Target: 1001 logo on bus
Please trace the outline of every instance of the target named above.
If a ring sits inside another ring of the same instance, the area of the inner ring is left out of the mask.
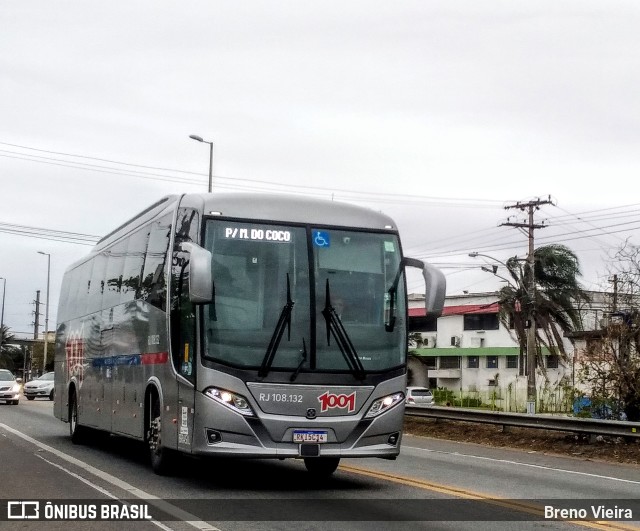
[[[355,409],[356,392],[355,391],[349,395],[343,394],[338,395],[327,391],[322,395],[318,397],[318,399],[321,405],[321,412],[336,408],[341,409],[348,408],[348,412],[353,412]]]

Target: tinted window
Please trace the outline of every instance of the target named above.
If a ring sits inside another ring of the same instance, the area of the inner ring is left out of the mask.
[[[100,311],[102,308],[102,301],[105,284],[105,277],[107,262],[107,258],[104,253],[100,253],[92,259],[93,265],[90,285],[89,288],[89,298],[87,308],[87,313],[92,313]]]
[[[460,368],[460,356],[441,356],[440,359],[440,369],[455,369]]]
[[[109,308],[118,305],[120,302],[122,283],[122,278],[126,254],[127,241],[121,241],[112,246],[106,251],[107,259],[106,277],[103,296],[103,308]]]
[[[59,322],[63,322],[69,320],[69,304],[70,300],[69,298],[69,294],[71,283],[71,272],[66,272],[63,278],[60,294],[60,301],[58,313],[58,318]]]
[[[172,216],[168,215],[160,220],[155,222],[151,225],[146,255],[145,257],[142,284],[140,290],[140,298],[155,306],[164,310],[166,309],[166,273],[165,269],[166,259],[170,239],[171,221]]]
[[[121,301],[126,302],[134,300],[139,292],[146,248],[147,248],[148,230],[143,229],[134,233],[127,238],[127,248],[122,278]]]
[[[464,330],[495,330],[499,329],[499,321],[497,313],[490,313],[488,314],[468,314],[463,316],[464,324]]]
[[[92,266],[92,261],[88,261],[78,266],[71,272],[69,290],[69,307],[68,314],[69,318],[74,318],[82,316],[87,313],[87,295],[90,285]]]
[[[415,389],[410,391],[412,396],[417,396],[421,397],[426,396],[431,396],[431,392],[427,389]]]

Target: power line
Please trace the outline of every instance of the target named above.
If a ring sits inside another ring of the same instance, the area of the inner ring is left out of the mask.
[[[25,237],[29,237],[53,241],[58,241],[68,243],[93,246],[98,241],[99,237],[92,235],[35,227],[4,223],[0,222],[0,233],[10,234]]]
[[[273,191],[273,186],[286,190],[297,189],[302,193],[316,195],[321,192],[326,194],[339,192],[349,199],[362,201],[388,203],[435,203],[449,206],[482,207],[494,208],[503,204],[503,201],[490,199],[420,196],[413,194],[400,194],[343,189],[328,189],[316,186],[298,184],[280,183],[272,181],[220,176],[216,176],[216,182],[228,181],[228,183],[217,184],[219,188],[230,189],[240,189],[249,191]],[[38,163],[69,167],[77,169],[155,180],[200,185],[204,184],[204,180],[190,179],[173,175],[165,175],[122,168],[115,168],[107,166],[13,151],[9,150],[0,150],[0,156]],[[166,172],[171,172],[206,177],[201,173],[162,167],[143,165],[96,157],[48,150],[4,142],[0,142],[1,145],[66,157],[78,158],[107,163]],[[252,183],[253,187],[248,187],[239,183]]]

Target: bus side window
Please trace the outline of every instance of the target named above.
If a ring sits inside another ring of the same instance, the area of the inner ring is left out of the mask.
[[[69,292],[71,280],[71,272],[67,271],[63,277],[59,298],[60,302],[58,312],[58,322],[62,323],[69,320],[70,316],[70,301]]]
[[[107,309],[119,305],[121,296],[122,276],[126,252],[126,241],[121,241],[110,247],[106,252],[107,256],[106,278],[103,296],[103,307]]]
[[[86,297],[91,276],[92,265],[92,261],[88,261],[76,267],[70,274],[68,301],[68,317],[72,319],[81,317],[86,314],[87,306],[87,297]]]
[[[166,259],[169,243],[171,223],[171,215],[168,215],[151,225],[147,248],[145,257],[142,284],[140,288],[140,298],[152,305],[166,311],[166,290],[165,267]]]
[[[122,288],[122,302],[129,302],[135,299],[140,290],[140,284],[149,233],[148,228],[133,233],[128,239],[128,243],[123,273]]]
[[[104,253],[98,253],[93,259],[93,268],[89,293],[87,311],[88,314],[98,312],[102,309],[102,299],[105,281],[107,258]]]
[[[93,267],[93,260],[89,260],[80,266],[78,290],[77,295],[79,303],[78,310],[80,316],[84,316],[88,314],[88,295],[90,287]]]
[[[78,316],[77,311],[77,305],[78,301],[77,298],[79,278],[79,271],[78,266],[68,273],[69,282],[68,286],[67,313],[67,318],[70,320],[75,318]]]

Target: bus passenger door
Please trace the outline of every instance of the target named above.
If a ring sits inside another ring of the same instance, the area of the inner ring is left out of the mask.
[[[176,306],[171,308],[171,345],[172,361],[177,374],[178,414],[177,446],[179,450],[190,452],[193,434],[193,422],[195,395],[196,359],[195,353],[196,349],[195,317],[196,307],[188,300],[188,290],[184,289],[176,298]]]
[[[189,453],[192,447],[196,373],[196,306],[190,302],[188,290],[189,274],[189,253],[181,250],[180,245],[184,242],[196,241],[199,230],[199,217],[196,210],[181,208],[178,211],[176,226],[175,244],[172,256],[172,274],[170,327],[171,353],[172,361],[177,377],[178,412],[177,449]]]

